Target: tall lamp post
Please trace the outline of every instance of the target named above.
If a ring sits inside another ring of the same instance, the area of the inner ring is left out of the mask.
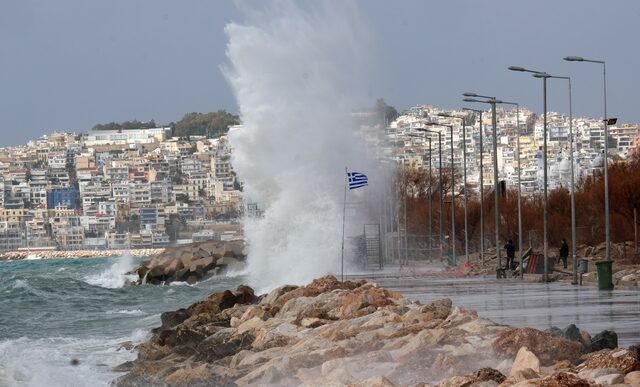
[[[449,114],[441,113],[437,116],[452,118],[450,119],[460,119],[462,122],[463,151],[463,178],[464,200],[463,204],[464,212],[464,243],[466,263],[469,263],[468,236],[468,222],[467,209],[468,205],[467,184],[467,174],[466,151],[466,117],[462,117],[456,116]]]
[[[483,207],[484,203],[483,170],[483,130],[482,117],[483,111],[478,109],[463,108],[463,110],[479,113],[479,140],[480,144],[479,148],[480,152],[479,169],[480,167],[479,175],[479,179],[480,185],[479,189],[480,193],[480,259],[482,264],[484,264],[484,230]],[[465,191],[465,197],[466,195],[466,189]]]
[[[522,238],[523,234],[522,225],[521,184],[521,169],[520,146],[520,132],[519,109],[519,103],[505,101],[501,101],[502,104],[515,105],[516,107],[517,120],[516,121],[517,126],[516,135],[517,161],[517,167],[518,171],[517,176],[517,191],[518,221],[518,245],[520,265],[521,279],[524,279],[524,266],[522,262]]]
[[[496,242],[497,269],[501,269],[500,242],[500,217],[499,204],[498,181],[497,152],[497,130],[496,107],[496,103],[501,102],[494,97],[480,95],[473,93],[467,92],[462,95],[468,97],[487,98],[487,100],[480,100],[473,98],[464,98],[464,102],[486,103],[491,105],[492,113],[492,121],[493,131],[492,135],[493,139],[493,150],[494,154],[493,158],[494,180],[494,194],[495,226],[496,234],[495,238]]]
[[[609,200],[608,177],[608,131],[607,102],[606,79],[606,61],[586,59],[578,56],[567,56],[563,60],[574,62],[585,62],[602,64],[603,68],[604,100],[604,140],[604,189],[605,211],[605,259],[610,261],[610,219]]]
[[[453,140],[453,125],[442,124],[438,123],[433,123],[429,122],[424,125],[431,126],[442,126],[450,128],[451,142],[451,182],[452,192],[451,229],[451,233],[452,257],[454,265],[457,265],[457,261],[455,247],[455,197],[454,192],[455,188],[454,165]],[[443,211],[443,202],[441,202],[441,211]],[[441,192],[443,187],[442,184],[442,179],[441,182]],[[439,140],[442,138],[439,136]],[[443,150],[440,148],[440,152]],[[442,162],[442,159],[439,160]]]
[[[543,128],[543,208],[543,240],[544,282],[548,282],[548,189],[547,185],[548,179],[547,154],[547,82],[548,74],[544,72],[525,69],[525,68],[517,66],[510,66],[508,69],[512,71],[527,72],[539,75],[543,81],[543,109],[544,113]]]
[[[570,188],[571,220],[571,227],[573,270],[573,284],[577,284],[577,277],[576,244],[576,227],[575,204],[575,194],[574,157],[572,119],[572,103],[571,82],[571,78],[567,76],[556,76],[548,74],[543,75],[541,74],[534,74],[534,77],[540,78],[563,79],[568,81],[569,103],[569,146],[571,170],[570,181],[571,190]]]
[[[416,130],[428,133],[437,134],[438,138],[439,150],[439,183],[440,187],[439,192],[439,204],[440,208],[439,219],[439,237],[440,243],[441,261],[443,257],[443,248],[444,244],[443,235],[444,229],[443,225],[444,203],[442,186],[443,186],[442,159],[442,135],[440,132],[432,130],[420,128],[416,128]],[[428,126],[435,126],[431,123],[424,123]]]

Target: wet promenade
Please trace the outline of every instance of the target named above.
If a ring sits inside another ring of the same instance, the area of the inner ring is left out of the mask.
[[[441,298],[450,297],[455,305],[477,310],[479,314],[500,323],[521,327],[527,326],[544,330],[554,326],[562,329],[572,323],[592,334],[605,330],[613,330],[618,334],[620,346],[627,346],[640,343],[640,290],[624,290],[600,291],[592,286],[577,286],[561,282],[555,282],[546,284],[525,282],[517,279],[507,279],[497,280],[493,277],[476,277],[448,278],[437,273],[423,275],[415,277],[407,273],[403,275],[391,275],[387,274],[374,279],[381,286],[401,292],[410,299],[426,303]]]

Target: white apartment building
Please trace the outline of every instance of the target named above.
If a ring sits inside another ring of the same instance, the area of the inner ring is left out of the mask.
[[[98,145],[117,144],[144,144],[164,141],[171,136],[171,127],[161,127],[163,128],[141,129],[109,130],[97,130],[84,134],[82,138],[82,142],[85,147],[89,147]]]

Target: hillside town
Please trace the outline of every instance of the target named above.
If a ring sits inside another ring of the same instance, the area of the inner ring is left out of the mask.
[[[46,135],[25,145],[0,149],[0,171],[3,193],[0,197],[0,251],[28,250],[130,249],[159,248],[172,244],[214,239],[237,239],[241,230],[235,223],[241,210],[241,194],[230,164],[230,148],[226,136],[208,139],[203,136],[173,137],[171,127],[160,127],[151,129],[95,130],[83,134],[57,133]]]
[[[43,136],[24,145],[0,149],[0,186],[4,189],[0,199],[0,251],[88,250],[161,248],[166,246],[209,240],[231,240],[241,238],[240,217],[247,212],[257,211],[257,206],[243,202],[240,183],[235,176],[231,162],[232,147],[227,136],[173,136],[171,126],[144,129],[94,130],[82,134],[58,133]],[[443,166],[449,166],[453,148],[453,162],[460,175],[463,170],[463,149],[466,148],[468,188],[478,190],[480,157],[483,162],[483,186],[493,187],[493,168],[491,111],[477,112],[444,110],[430,105],[420,105],[408,109],[386,125],[369,125],[362,131],[375,134],[364,138],[376,141],[379,157],[390,159],[407,168],[437,168],[439,164],[437,133],[442,135]],[[520,155],[522,192],[524,196],[542,189],[542,161],[543,119],[525,108],[497,111],[498,161],[498,177],[510,187],[516,187],[518,173],[516,132],[520,129]],[[575,171],[576,181],[603,167],[602,151],[605,145],[603,121],[597,119],[577,118],[573,120]],[[548,113],[549,188],[568,187],[571,182],[571,164],[569,160],[569,118],[564,114]],[[609,127],[609,156],[622,161],[640,148],[639,125],[622,124]],[[242,130],[241,124],[229,127],[229,131]],[[444,113],[465,119],[443,118]],[[462,182],[459,178],[455,188],[460,190]],[[483,151],[480,155],[481,126]]]
[[[430,105],[411,107],[388,126],[387,135],[392,147],[386,152],[403,166],[414,168],[429,168],[429,159],[434,170],[439,166],[438,138],[436,133],[441,133],[443,158],[442,166],[451,166],[451,149],[453,149],[453,162],[458,176],[463,174],[463,149],[466,148],[467,163],[466,173],[468,186],[477,190],[480,185],[480,162],[481,156],[483,169],[482,179],[484,188],[493,188],[494,179],[492,136],[493,132],[491,110],[482,112],[482,122],[478,111],[459,110],[455,111],[441,109]],[[520,176],[522,195],[530,195],[543,189],[543,171],[542,154],[544,126],[542,117],[527,109],[497,109],[497,160],[498,178],[506,183],[508,188],[516,188],[518,179],[518,149],[517,132],[519,128]],[[570,119],[564,114],[549,112],[547,117],[548,177],[548,189],[571,186],[570,148],[573,148],[575,165],[573,181],[577,182],[603,168],[603,152],[605,145],[603,120],[583,117],[572,119],[573,147],[570,146]],[[633,124],[609,125],[608,154],[610,160],[623,160],[640,149],[640,126]],[[462,187],[462,179],[456,181],[456,191]],[[442,116],[443,114],[463,118],[465,122],[463,127],[463,120]],[[439,126],[434,124],[452,125],[452,131],[446,126]],[[429,138],[431,143],[431,157],[429,157]],[[479,150],[482,138],[482,156]],[[424,132],[425,127],[432,132]]]

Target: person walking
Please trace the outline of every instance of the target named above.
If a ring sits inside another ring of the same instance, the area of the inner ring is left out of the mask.
[[[512,240],[508,240],[508,242],[504,247],[506,251],[507,261],[507,266],[506,264],[507,269],[514,270],[515,268],[515,264],[514,260],[515,256],[515,247]]]
[[[568,256],[569,252],[569,248],[566,242],[565,238],[562,239],[562,244],[559,250],[559,257],[561,261],[562,259],[564,269],[568,268],[567,267]]]

